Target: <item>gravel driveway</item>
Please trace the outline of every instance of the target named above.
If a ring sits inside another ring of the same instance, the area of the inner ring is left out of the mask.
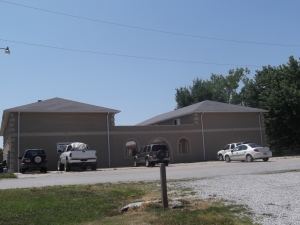
[[[236,204],[241,204],[247,206],[254,214],[254,221],[261,224],[268,225],[296,225],[300,224],[300,169],[293,170],[290,170],[264,173],[260,173],[240,175],[235,175],[235,174],[190,181],[185,183],[179,182],[173,185],[178,186],[193,188],[196,193],[192,198],[209,199],[213,199],[217,200],[222,199],[232,201]]]

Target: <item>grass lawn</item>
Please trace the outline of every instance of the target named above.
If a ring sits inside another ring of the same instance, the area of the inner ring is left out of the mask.
[[[14,173],[10,172],[6,173],[0,173],[0,180],[3,179],[13,178],[17,178],[17,177]],[[0,222],[1,224],[1,220]]]
[[[121,212],[121,208],[130,203],[143,201],[160,200],[161,196],[160,184],[155,182],[141,182],[137,183],[101,184],[94,185],[64,186],[20,189],[0,190],[0,224],[11,224],[18,225],[29,224],[33,225],[62,224],[66,225],[71,224],[89,225],[148,224],[168,225],[183,224],[211,225],[226,224],[230,225],[249,224],[254,224],[250,218],[251,214],[245,207],[238,205],[226,205],[221,202],[214,202],[183,198],[179,200],[181,204],[174,208],[163,209],[161,203],[148,203],[138,207],[130,208],[125,212]],[[169,201],[177,196],[169,194]]]

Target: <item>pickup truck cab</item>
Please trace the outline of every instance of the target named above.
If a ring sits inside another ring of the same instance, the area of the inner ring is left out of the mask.
[[[82,170],[86,170],[88,166],[93,170],[97,170],[97,154],[96,150],[90,150],[88,145],[84,143],[79,142],[75,142],[65,146],[61,152],[61,150],[57,151],[61,154],[58,161],[58,171],[70,171],[71,167],[74,166],[80,167]]]

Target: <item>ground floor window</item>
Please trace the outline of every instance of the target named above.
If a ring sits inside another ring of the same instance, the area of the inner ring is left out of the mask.
[[[188,154],[190,153],[190,149],[188,140],[183,138],[181,140],[180,138],[178,149],[179,147],[179,154]]]
[[[137,146],[135,141],[129,141],[127,142],[126,143],[125,152],[125,156],[127,157],[134,156],[136,154],[137,150],[136,148]]]

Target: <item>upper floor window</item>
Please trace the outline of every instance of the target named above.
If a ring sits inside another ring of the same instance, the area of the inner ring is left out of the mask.
[[[190,148],[188,140],[187,140],[183,138],[181,140],[180,138],[178,149],[179,147],[179,154],[189,154],[190,152]]]
[[[173,124],[176,125],[180,125],[180,119],[179,118],[174,120],[173,119]]]

